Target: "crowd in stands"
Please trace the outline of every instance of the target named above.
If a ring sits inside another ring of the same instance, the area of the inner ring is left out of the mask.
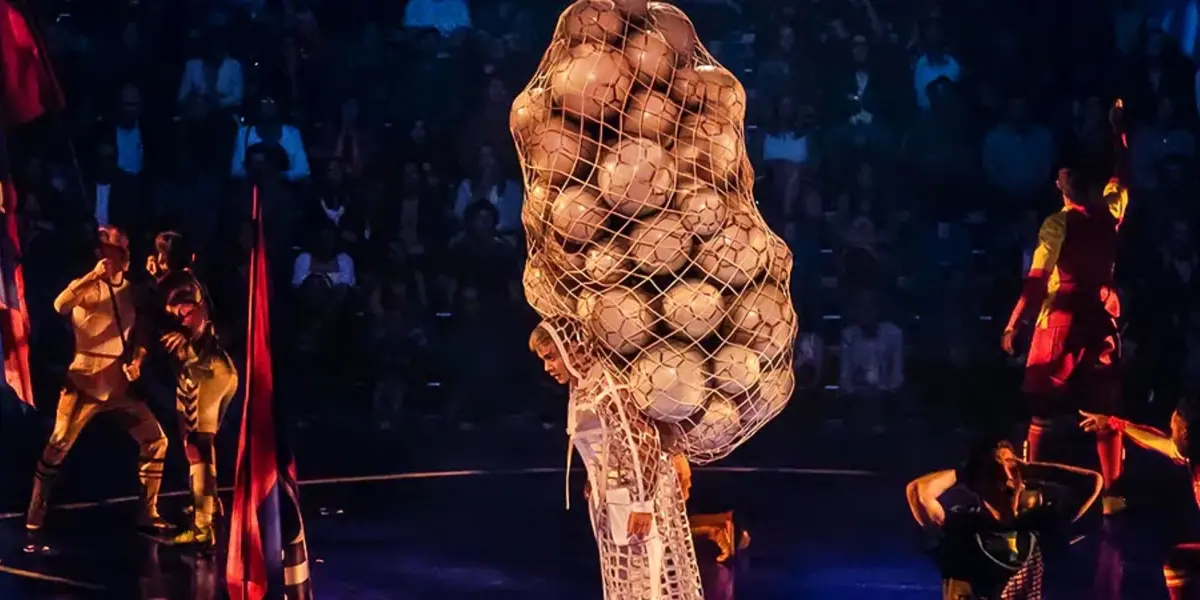
[[[524,340],[535,318],[522,296],[521,176],[508,128],[509,105],[535,68],[566,0],[222,0],[56,1],[37,3],[38,23],[67,94],[68,110],[30,136],[12,165],[19,185],[36,366],[48,382],[65,364],[69,339],[49,308],[54,293],[93,262],[86,239],[98,221],[128,229],[137,262],[157,229],[182,228],[197,250],[227,346],[243,345],[251,188],[263,203],[275,283],[275,346],[283,385],[301,420],[347,421],[386,428],[433,417],[455,427],[543,422],[562,412],[539,400],[537,365],[525,359]],[[679,0],[709,50],[744,82],[750,101],[746,127],[760,209],[796,254],[793,292],[802,323],[797,345],[798,403],[876,433],[920,414],[954,427],[1019,409],[1013,361],[1000,354],[998,338],[1030,258],[1040,220],[1062,206],[1052,182],[1061,161],[1100,160],[1113,148],[1105,110],[1119,96],[1129,107],[1134,192],[1118,272],[1126,312],[1124,345],[1131,402],[1167,404],[1200,381],[1200,312],[1197,307],[1196,182],[1197,72],[1180,16],[1189,3],[1075,0],[919,0]]]

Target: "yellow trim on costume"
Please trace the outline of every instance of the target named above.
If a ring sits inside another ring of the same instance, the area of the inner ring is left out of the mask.
[[[1110,212],[1119,222],[1123,220],[1128,203],[1129,197],[1127,188],[1114,178],[1109,181],[1105,186],[1103,194],[1108,206]]]
[[[284,568],[284,583],[289,586],[296,585],[309,581],[310,575],[308,564],[309,562],[305,561],[297,565]]]
[[[1048,316],[1049,308],[1059,287],[1059,274],[1057,268],[1057,263],[1067,232],[1067,213],[1069,209],[1065,208],[1061,211],[1051,215],[1045,219],[1038,233],[1038,243],[1031,258],[1030,277],[1039,276],[1046,276],[1046,294],[1039,311],[1037,326],[1044,326]]]

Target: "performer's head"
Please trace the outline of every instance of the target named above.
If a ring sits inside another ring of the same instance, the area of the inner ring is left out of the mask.
[[[545,371],[559,383],[565,385],[581,378],[585,367],[586,353],[582,340],[581,326],[577,321],[568,317],[555,316],[542,321],[532,332],[529,339],[529,349],[543,361]]]
[[[175,231],[164,231],[157,235],[154,243],[155,253],[148,258],[146,267],[150,275],[160,280],[171,272],[184,270],[191,267],[195,258],[182,234]]]
[[[126,235],[118,228],[108,225],[102,225],[97,228],[98,244],[96,250],[97,258],[105,262],[107,269],[106,277],[111,281],[120,280],[128,270],[130,261],[129,241]]]
[[[1107,166],[1092,163],[1082,162],[1078,164],[1073,164],[1059,168],[1056,180],[1056,186],[1062,193],[1064,204],[1086,208],[1095,204],[1103,202],[1103,192],[1110,170]]]
[[[992,438],[978,445],[971,453],[961,472],[960,482],[984,502],[1004,516],[1013,516],[1025,487],[1021,472],[1022,464],[1011,444],[1004,439]]]

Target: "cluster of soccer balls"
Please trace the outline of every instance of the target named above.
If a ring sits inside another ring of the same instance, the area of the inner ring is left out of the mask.
[[[707,462],[725,456],[784,408],[795,386],[790,362],[797,323],[788,288],[792,262],[791,250],[764,224],[752,197],[754,178],[744,145],[745,92],[739,81],[701,47],[689,18],[671,4],[641,0],[579,0],[565,10],[534,78],[515,100],[509,119],[527,188],[522,217],[530,254],[523,277],[527,300],[542,317],[566,315],[578,318],[594,338],[605,360],[626,379],[636,407],[671,432],[677,447],[696,462]]]

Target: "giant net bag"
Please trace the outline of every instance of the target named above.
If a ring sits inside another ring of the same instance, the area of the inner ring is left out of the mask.
[[[628,385],[630,403],[657,423],[675,449],[701,464],[725,457],[784,409],[793,391],[792,353],[797,321],[788,289],[793,257],[784,242],[767,227],[753,199],[754,174],[744,146],[745,91],[737,79],[703,48],[687,15],[671,4],[639,0],[578,0],[561,14],[550,45],[531,81],[513,102],[510,126],[521,162],[526,190],[522,216],[529,248],[523,284],[528,302],[542,317],[565,316],[580,320],[601,360]]]

